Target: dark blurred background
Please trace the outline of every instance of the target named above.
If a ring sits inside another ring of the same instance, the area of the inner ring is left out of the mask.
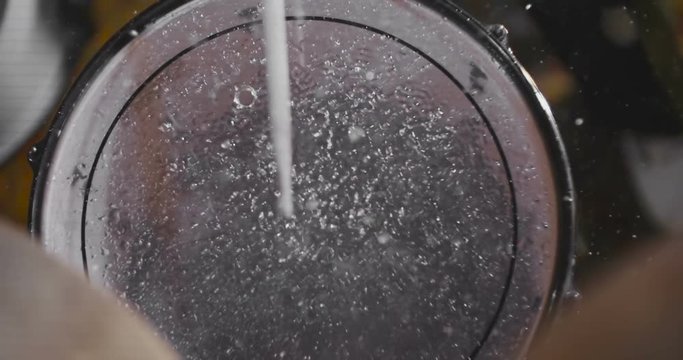
[[[578,195],[578,223],[576,281],[579,288],[592,273],[626,250],[644,243],[662,233],[683,230],[683,193],[677,185],[683,183],[683,74],[681,64],[683,45],[683,0],[541,0],[519,1],[489,0],[457,0],[458,4],[484,23],[505,25],[510,33],[510,45],[518,59],[528,70],[550,102],[568,150]],[[0,216],[26,226],[32,174],[27,158],[30,150],[45,134],[56,105],[68,85],[107,39],[130,19],[156,1],[146,0],[0,0]]]

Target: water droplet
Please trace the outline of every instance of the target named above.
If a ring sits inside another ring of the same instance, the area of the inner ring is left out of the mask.
[[[528,3],[527,5],[526,3],[525,10],[529,11],[527,10],[530,10],[532,8],[532,4]]]
[[[161,131],[166,133],[174,131],[174,127],[171,121],[170,121],[167,117],[158,128]]]
[[[575,121],[575,125],[578,126],[582,126],[584,123],[584,119],[582,118],[577,118]]]
[[[137,37],[139,34],[139,32],[137,30],[133,29],[129,31],[129,35],[133,37]]]
[[[386,233],[383,233],[377,236],[377,242],[383,245],[387,244],[392,239],[391,235],[390,235]]]
[[[573,300],[579,300],[582,298],[582,294],[576,289],[571,289],[567,291],[566,291],[564,295],[565,298]]]
[[[134,80],[128,77],[124,79],[122,83],[123,87],[128,88],[132,87],[134,84]]]
[[[366,136],[365,130],[359,127],[353,126],[349,128],[348,135],[351,142],[352,143],[354,143],[358,141],[362,138]]]
[[[222,149],[226,149],[227,150],[232,148],[233,147],[233,143],[232,140],[229,139],[221,143],[221,145],[220,145]]]
[[[242,85],[244,86],[237,87],[235,93],[233,101],[237,108],[239,109],[252,107],[258,98],[256,90],[252,87],[248,85]]]
[[[313,198],[312,198],[308,200],[305,205],[306,209],[310,210],[311,212],[319,208],[320,202],[317,200]]]

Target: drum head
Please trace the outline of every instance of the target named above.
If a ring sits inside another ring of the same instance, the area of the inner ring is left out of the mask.
[[[458,8],[438,2],[359,0],[348,2],[290,1],[287,5],[293,122],[295,218],[285,219],[277,213],[277,170],[270,138],[261,11],[257,0],[163,2],[133,21],[101,53],[67,97],[50,136],[34,195],[33,226],[49,249],[80,270],[84,269],[92,282],[109,289],[136,306],[187,359],[250,358],[509,359],[521,355],[561,284],[569,263],[573,200],[562,146],[547,106],[510,53]]]

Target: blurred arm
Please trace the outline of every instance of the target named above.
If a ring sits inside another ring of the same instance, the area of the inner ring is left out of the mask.
[[[594,359],[611,360],[645,359],[650,360],[683,359],[683,241],[667,243],[653,252],[641,253],[622,264],[597,282],[584,301],[558,319],[528,358],[532,360]]]
[[[177,359],[169,347],[153,334],[152,330],[132,314],[118,307],[115,302],[89,287],[86,281],[64,269],[46,254],[24,234],[0,222],[0,359],[162,359]]]

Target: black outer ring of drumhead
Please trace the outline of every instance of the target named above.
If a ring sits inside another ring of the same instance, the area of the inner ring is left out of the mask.
[[[518,89],[527,99],[542,134],[551,160],[554,179],[557,188],[556,199],[559,208],[558,231],[558,244],[553,283],[548,298],[546,311],[550,311],[557,300],[568,275],[573,253],[572,243],[574,224],[574,195],[568,167],[567,157],[556,126],[546,103],[527,75],[508,50],[492,37],[485,28],[456,6],[447,1],[437,1],[426,4],[465,30],[501,62],[505,64],[505,69]],[[132,30],[142,29],[173,10],[189,2],[185,0],[172,0],[157,4],[136,18],[117,34],[99,53],[80,76],[65,99],[47,138],[45,152],[34,181],[30,221],[30,227],[33,234],[40,235],[43,203],[52,158],[55,156],[60,133],[66,126],[74,106],[79,100],[90,84],[99,74],[100,70],[110,62],[120,50],[130,43],[134,37],[130,35]],[[495,319],[489,330],[482,340],[480,345],[472,354],[473,359],[478,355],[494,327]]]

